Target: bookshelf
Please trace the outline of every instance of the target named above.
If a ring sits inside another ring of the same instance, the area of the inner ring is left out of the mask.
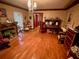
[[[71,29],[68,28],[67,33],[66,31],[66,36],[64,41],[64,45],[67,51],[67,57],[69,54],[70,48],[71,48],[74,42],[75,36],[76,36],[76,32]]]

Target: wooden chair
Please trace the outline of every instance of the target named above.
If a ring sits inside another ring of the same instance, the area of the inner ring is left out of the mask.
[[[48,31],[46,29],[46,26],[44,22],[40,22],[40,32],[44,33],[44,32]]]
[[[62,44],[64,44],[64,41],[66,36],[66,32],[64,32],[61,28],[58,33],[58,42]]]

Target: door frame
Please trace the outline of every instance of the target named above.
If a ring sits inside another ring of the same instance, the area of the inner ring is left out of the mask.
[[[43,21],[43,13],[38,12],[34,12],[36,13],[33,13],[33,19],[36,19],[34,18],[34,14],[37,14],[41,15],[42,19],[41,21]],[[34,24],[34,28],[35,28],[35,24],[33,23]],[[32,21],[35,22],[34,20]]]

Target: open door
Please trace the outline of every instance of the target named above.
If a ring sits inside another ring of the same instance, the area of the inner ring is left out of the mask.
[[[34,13],[34,28],[38,27],[41,20],[42,22],[43,19],[43,13]]]

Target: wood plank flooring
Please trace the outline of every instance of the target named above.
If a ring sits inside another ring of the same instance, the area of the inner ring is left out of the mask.
[[[68,59],[66,57],[66,53],[65,49],[63,45],[58,43],[57,36],[58,35],[46,33],[40,33],[39,30],[35,30],[33,31],[24,33],[23,40],[14,39],[11,43],[10,42],[11,47],[0,51],[0,59]]]

